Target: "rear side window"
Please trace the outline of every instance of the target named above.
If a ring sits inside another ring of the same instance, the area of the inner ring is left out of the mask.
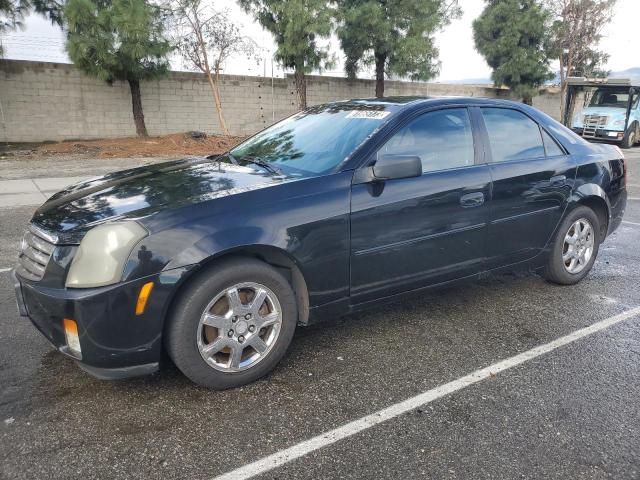
[[[474,165],[474,149],[472,129],[467,108],[453,108],[429,112],[421,115],[403,127],[389,139],[378,154],[416,155],[421,158],[423,173]]]
[[[560,148],[556,142],[546,131],[542,130],[542,133],[547,156],[550,157],[555,156],[559,156],[564,155],[564,151]]]
[[[488,133],[493,162],[501,162],[544,157],[545,151],[540,131],[538,124],[522,113],[516,110],[497,108],[482,108],[481,110]]]

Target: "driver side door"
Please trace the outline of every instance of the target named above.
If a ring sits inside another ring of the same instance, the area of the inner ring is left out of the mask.
[[[482,151],[479,147],[469,111],[466,107],[454,107],[422,113],[410,120],[394,132],[366,165],[374,164],[379,155],[408,155],[421,157],[422,175],[416,177],[352,184],[351,233],[351,296],[353,305],[387,296],[476,274],[482,270],[486,253],[491,179],[488,165],[484,163]]]

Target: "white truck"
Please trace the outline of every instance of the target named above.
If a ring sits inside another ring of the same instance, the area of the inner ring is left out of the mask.
[[[630,148],[640,141],[640,87],[632,86],[628,80],[586,80],[570,79],[567,103],[567,119],[571,119],[569,126],[577,133],[587,139],[615,142],[624,148]]]

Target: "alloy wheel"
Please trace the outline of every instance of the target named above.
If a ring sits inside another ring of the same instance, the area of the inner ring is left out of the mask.
[[[591,224],[586,218],[580,218],[572,224],[566,233],[564,240],[562,258],[565,268],[570,274],[578,274],[587,266],[593,254],[594,249],[595,233]]]
[[[225,372],[237,372],[251,368],[267,356],[275,344],[280,332],[282,321],[282,310],[276,295],[267,287],[257,283],[247,282],[235,285],[217,294],[207,306],[201,316],[197,331],[197,345],[202,358],[214,369]]]

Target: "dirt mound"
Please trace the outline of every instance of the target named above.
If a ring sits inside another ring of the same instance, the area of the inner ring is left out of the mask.
[[[98,158],[132,157],[139,156],[145,157],[160,156],[197,155],[207,155],[223,153],[240,142],[246,137],[231,137],[212,135],[204,135],[197,132],[189,132],[156,137],[138,138],[139,137],[109,139],[86,141],[69,141],[38,146],[36,152],[42,154],[84,154],[93,155]]]

